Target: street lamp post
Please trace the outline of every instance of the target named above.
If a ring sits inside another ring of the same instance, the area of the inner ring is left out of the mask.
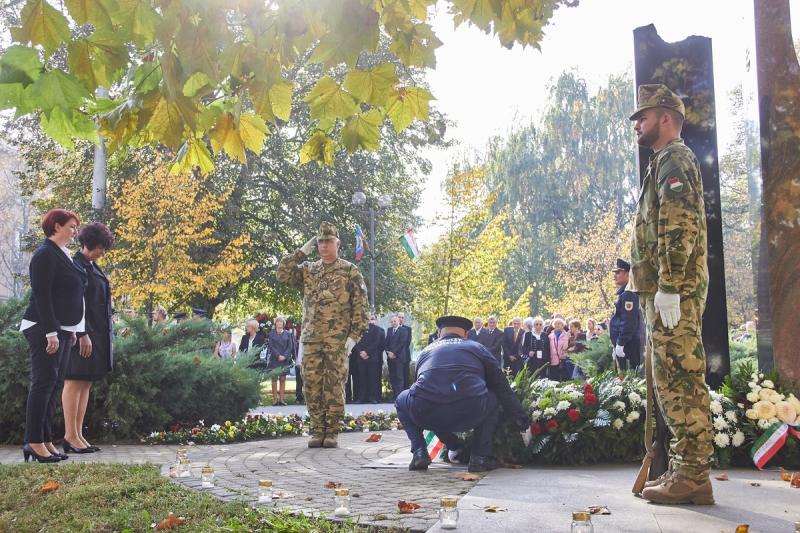
[[[367,200],[366,194],[362,191],[358,191],[353,194],[352,200],[352,204],[356,207],[358,212],[369,215],[369,251],[370,265],[369,302],[371,310],[375,310],[375,226],[376,209],[373,207],[365,208]],[[383,210],[391,206],[391,196],[384,194],[377,198],[377,203],[378,209]]]

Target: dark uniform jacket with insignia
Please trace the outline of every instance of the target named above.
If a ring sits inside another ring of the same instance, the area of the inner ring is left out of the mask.
[[[522,424],[528,420],[528,416],[509,384],[508,380],[495,359],[484,346],[474,341],[464,339],[456,335],[447,335],[425,348],[419,355],[416,368],[416,381],[411,388],[411,394],[416,397],[444,404],[485,395],[490,391],[495,394],[499,402],[512,419]]]
[[[639,329],[641,317],[638,294],[629,291],[622,287],[617,290],[618,298],[616,304],[615,312],[610,321],[609,327],[611,343],[615,345],[619,345],[624,347],[630,345],[634,340],[637,347],[639,344]]]

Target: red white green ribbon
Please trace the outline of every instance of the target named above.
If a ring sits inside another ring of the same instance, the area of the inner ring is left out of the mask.
[[[426,443],[426,447],[431,461],[434,461],[439,455],[444,447],[444,445],[436,436],[433,431],[424,430],[423,435]]]
[[[754,443],[751,449],[751,453],[755,466],[759,469],[763,469],[764,465],[783,447],[790,433],[800,440],[800,425],[793,425],[776,422],[769,427]]]

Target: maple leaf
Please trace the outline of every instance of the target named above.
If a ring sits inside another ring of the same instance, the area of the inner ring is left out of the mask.
[[[31,97],[36,99],[38,105],[47,115],[54,107],[60,107],[71,112],[74,109],[80,107],[86,99],[90,98],[88,91],[71,75],[59,70],[52,70],[41,75],[31,87]]]
[[[115,38],[107,33],[96,32],[88,37],[70,42],[68,46],[68,63],[70,67],[70,72],[78,78],[91,92],[98,86],[109,87],[113,82],[116,72],[126,67],[129,59],[127,47],[117,43]]]
[[[347,74],[344,81],[344,88],[361,101],[374,106],[385,106],[394,87],[398,84],[399,81],[394,64],[388,63],[382,63],[368,70],[354,71]]]
[[[21,43],[30,42],[35,45],[42,45],[47,58],[60,47],[62,42],[70,40],[71,35],[67,19],[57,10],[48,4],[47,0],[28,0],[21,12],[21,26],[11,28],[11,33],[14,40]]]
[[[88,23],[93,25],[95,29],[102,28],[106,29],[111,27],[112,23],[110,14],[113,9],[113,5],[109,3],[109,0],[64,0],[70,15],[75,22],[81,25]]]
[[[419,504],[400,499],[402,500],[398,500],[398,506],[400,514],[408,514],[413,513],[414,510],[421,508]]]
[[[38,79],[43,68],[38,52],[34,49],[18,45],[14,45],[7,49],[0,59],[0,84],[5,84],[18,83],[24,86],[31,84]]]
[[[172,148],[177,149],[181,144],[185,126],[193,128],[192,121],[194,117],[192,101],[180,94],[171,100],[158,93],[147,124],[150,132],[155,139]]]
[[[323,132],[317,131],[305,144],[301,149],[299,161],[301,165],[305,164],[311,161],[316,161],[319,163],[323,163],[328,166],[333,166],[333,157],[334,143],[332,138]]]
[[[204,175],[210,172],[214,169],[213,159],[205,143],[197,138],[193,138],[182,145],[169,169],[170,174],[176,174],[190,171],[197,166]]]
[[[345,119],[360,111],[355,99],[346,91],[342,89],[338,83],[329,76],[323,76],[303,100],[309,104],[311,112],[311,119],[320,121],[320,129],[326,129],[338,119]]]
[[[393,35],[393,41],[389,48],[405,65],[435,68],[436,64],[435,49],[442,45],[442,43],[435,34],[431,26],[427,24],[416,24],[411,29],[397,32]]]
[[[380,143],[380,126],[383,120],[383,115],[376,109],[372,109],[366,113],[362,113],[349,118],[341,133],[342,143],[347,149],[351,153],[359,148],[363,148],[367,150],[373,150],[377,149]]]
[[[163,519],[156,525],[155,530],[160,531],[170,530],[178,527],[186,523],[186,518],[177,516],[171,512]]]
[[[722,473],[722,474],[715,476],[715,479],[719,481],[728,481],[729,479],[728,475],[726,473]]]
[[[342,485],[339,483],[337,483],[333,481],[328,481],[325,486],[325,488],[330,489],[335,489],[340,487]]]
[[[376,434],[371,434],[365,441],[371,443],[380,442],[382,438],[382,434],[378,433],[374,433]]]
[[[53,492],[59,489],[62,485],[57,481],[49,480],[39,487],[39,492],[44,494]]]
[[[155,38],[157,28],[162,19],[152,7],[150,0],[118,0],[118,8],[110,12],[114,25],[125,29],[128,33],[135,44],[141,48],[144,47]]]
[[[96,125],[88,116],[76,111],[71,112],[68,110],[64,111],[61,107],[56,107],[47,115],[43,113],[40,117],[40,126],[45,133],[65,147],[69,149],[74,149],[73,137],[94,142],[98,140]]]
[[[429,102],[433,97],[430,92],[423,88],[409,87],[401,87],[390,98],[389,104],[387,110],[387,114],[394,126],[396,132],[399,133],[406,128],[416,119],[427,121],[429,112]]]

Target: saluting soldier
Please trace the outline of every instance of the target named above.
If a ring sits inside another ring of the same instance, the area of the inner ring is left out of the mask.
[[[615,308],[615,312],[610,321],[610,338],[614,347],[614,356],[620,370],[630,369],[634,370],[639,366],[641,357],[641,348],[639,340],[639,328],[641,317],[639,295],[627,289],[629,281],[630,263],[620,258],[616,258],[616,266],[613,270],[618,297]]]
[[[348,376],[348,357],[356,343],[368,329],[366,286],[361,274],[355,265],[338,257],[340,242],[335,225],[323,221],[317,234],[296,251],[281,259],[277,271],[278,282],[303,290],[303,318],[301,336],[303,351],[301,370],[303,378],[303,390],[310,418],[310,439],[307,445],[312,448],[337,448],[338,435],[344,414],[345,396],[344,386]],[[321,260],[305,261],[316,245]]]
[[[697,158],[680,137],[685,115],[684,103],[665,85],[653,84],[638,87],[638,107],[630,118],[635,124],[638,144],[653,150],[640,193],[632,243],[632,290],[639,293],[647,328],[647,363],[655,381],[655,396],[671,433],[669,469],[663,476],[646,484],[641,496],[655,503],[668,504],[713,504],[714,500],[709,474],[713,451],[709,393],[705,378],[706,362],[701,336],[701,321],[708,289],[707,248],[707,232],[702,180]]]

